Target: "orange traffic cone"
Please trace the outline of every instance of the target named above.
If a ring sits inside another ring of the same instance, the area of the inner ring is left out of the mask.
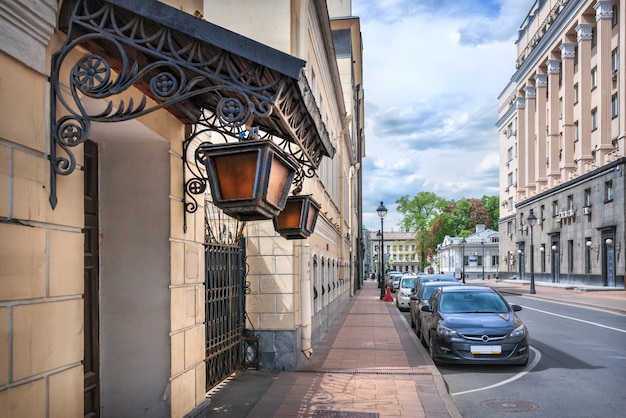
[[[391,291],[390,287],[387,287],[386,289],[386,293],[383,299],[384,301],[389,302],[393,302],[394,300],[392,296],[391,295]]]

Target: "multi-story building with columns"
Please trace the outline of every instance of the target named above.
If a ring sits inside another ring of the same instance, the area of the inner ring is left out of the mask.
[[[521,25],[517,42],[517,63],[510,81],[499,97],[500,185],[500,278],[534,275],[535,280],[577,284],[581,283],[614,287],[624,287],[625,246],[624,153],[626,130],[626,47],[626,6],[622,1],[604,0],[548,0],[536,2]]]

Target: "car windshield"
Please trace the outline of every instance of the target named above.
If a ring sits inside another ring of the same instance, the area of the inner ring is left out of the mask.
[[[471,292],[457,292],[443,293],[440,298],[439,308],[442,313],[501,313],[508,312],[508,307],[502,298],[496,292]]]
[[[415,278],[403,278],[401,282],[401,287],[404,288],[413,288],[415,284]]]
[[[424,287],[421,298],[423,300],[428,300],[434,291],[434,290],[438,288],[435,286],[426,286],[428,287]]]

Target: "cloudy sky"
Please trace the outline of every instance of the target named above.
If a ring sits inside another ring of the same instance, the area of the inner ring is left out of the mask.
[[[496,127],[498,102],[497,97],[504,90],[515,68],[517,31],[535,0],[352,0],[353,15],[360,17],[363,41],[364,67],[366,157],[363,161],[364,176],[363,195],[364,227],[374,231],[380,229],[380,220],[375,212],[379,202],[383,200],[389,212],[385,222],[385,231],[399,231],[395,200],[404,195],[414,196],[421,191],[431,192],[448,199],[479,198],[485,195],[498,195],[498,136]]]

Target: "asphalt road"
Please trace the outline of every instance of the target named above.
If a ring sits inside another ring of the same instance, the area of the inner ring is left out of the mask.
[[[520,304],[524,308],[519,314],[530,330],[531,357],[528,365],[524,368],[512,366],[460,366],[441,365],[439,369],[463,417],[498,417],[509,416],[518,418],[529,417],[625,417],[626,402],[626,316],[587,308],[516,296],[505,296],[509,302]]]

